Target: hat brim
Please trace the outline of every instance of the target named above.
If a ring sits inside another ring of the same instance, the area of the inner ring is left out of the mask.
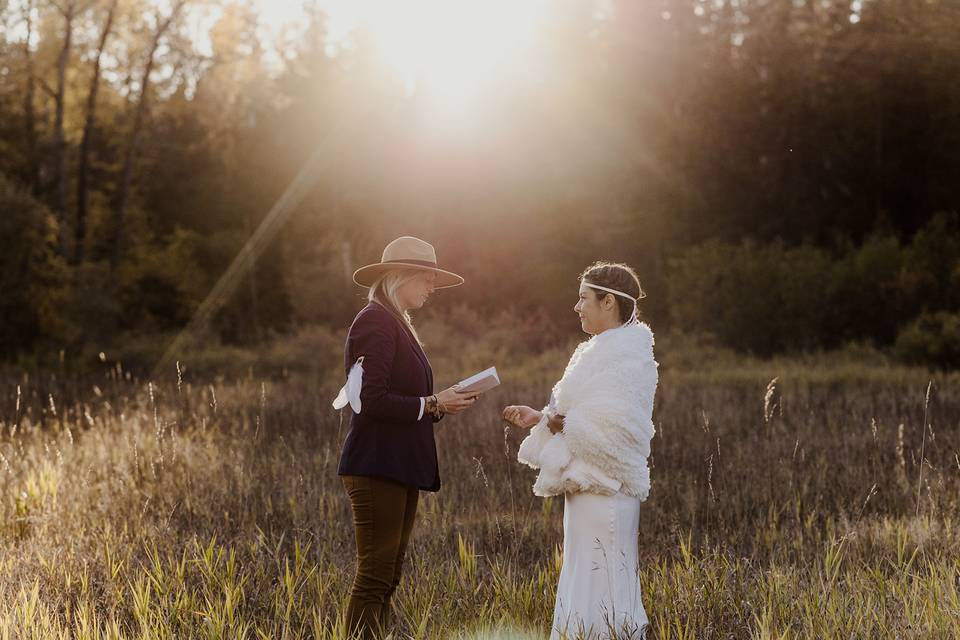
[[[458,286],[464,283],[464,278],[454,273],[439,268],[404,262],[392,262],[388,263],[378,263],[365,266],[355,271],[353,275],[353,280],[357,285],[370,288],[378,278],[389,271],[399,269],[412,269],[436,273],[437,277],[434,285],[435,289],[449,288]]]

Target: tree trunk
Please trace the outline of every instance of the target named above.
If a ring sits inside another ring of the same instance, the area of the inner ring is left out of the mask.
[[[163,20],[158,19],[157,28],[153,37],[140,83],[140,90],[135,110],[134,121],[127,142],[119,189],[115,202],[113,240],[111,259],[111,267],[116,268],[124,249],[126,208],[128,204],[135,162],[139,145],[139,140],[147,105],[150,78],[155,62],[155,56],[162,38],[184,5],[186,0],[179,0],[172,8],[170,15]]]
[[[70,2],[64,6],[55,5],[64,18],[64,35],[63,44],[58,57],[57,68],[57,87],[54,95],[55,107],[54,141],[56,190],[55,197],[55,206],[60,225],[60,251],[65,252],[66,246],[67,232],[66,228],[67,216],[67,185],[66,144],[64,130],[64,119],[66,84],[66,74],[72,43],[72,32],[76,6],[74,2]]]
[[[263,333],[259,315],[259,298],[256,277],[257,277],[256,252],[250,252],[249,259],[248,282],[250,290],[250,316],[252,319],[252,327],[255,342],[259,344],[263,338]],[[245,237],[250,238],[252,225],[249,209],[244,216],[244,225]]]
[[[97,97],[101,72],[101,60],[108,39],[112,31],[118,0],[112,0],[107,13],[99,41],[92,77],[87,99],[85,123],[80,148],[77,181],[77,204],[74,249],[74,263],[79,264],[83,262],[84,256],[88,202],[88,187],[89,155],[95,124],[95,114]]]
[[[24,110],[27,150],[27,171],[30,188],[34,194],[39,193],[39,175],[37,157],[36,121],[34,102],[36,83],[33,62],[33,57],[30,43],[33,36],[33,19],[32,15],[34,6],[33,0],[28,0],[26,7],[26,37],[24,43],[24,48],[26,71],[26,85],[24,95]]]
[[[885,66],[881,66],[878,71],[875,98],[873,102],[873,198],[874,220],[879,220],[884,213],[884,181],[886,177],[884,169],[884,137],[885,127],[884,108],[885,96],[883,89],[886,84],[887,75]],[[881,2],[873,7],[871,20],[869,26],[874,31],[876,42],[883,42],[883,17],[881,13]],[[874,59],[879,59],[879,51],[870,51]],[[865,23],[863,28],[869,28]]]

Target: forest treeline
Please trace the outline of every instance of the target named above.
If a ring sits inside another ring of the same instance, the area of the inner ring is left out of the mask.
[[[431,108],[430,96],[405,89],[361,30],[348,42],[332,42],[324,12],[308,8],[304,23],[280,36],[264,37],[254,4],[224,0],[8,0],[0,5],[0,354],[7,359],[38,352],[96,352],[127,340],[172,336],[187,326],[211,291],[219,295],[209,321],[196,329],[216,343],[252,344],[307,325],[343,326],[360,305],[361,293],[348,279],[352,268],[377,259],[384,244],[401,233],[422,236],[436,245],[443,266],[464,274],[469,283],[443,296],[481,311],[551,316],[570,313],[579,272],[596,258],[624,260],[637,267],[647,293],[644,312],[657,329],[710,334],[726,345],[760,354],[831,347],[858,340],[892,348],[904,358],[960,367],[960,74],[960,6],[952,0],[674,0],[549,3],[532,50],[540,66],[525,83],[504,80],[485,95],[482,107],[451,119]],[[271,216],[267,214],[305,165],[314,168]],[[198,16],[214,16],[207,33],[197,36]],[[246,245],[244,261],[229,268]]]

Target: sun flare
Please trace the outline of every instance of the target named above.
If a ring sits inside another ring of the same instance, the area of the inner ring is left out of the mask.
[[[510,84],[531,79],[539,72],[537,44],[543,30],[549,0],[318,0],[316,7],[324,14],[326,45],[329,55],[334,56],[356,45],[372,47],[377,59],[402,88],[405,95],[424,100],[437,114],[451,116],[458,120],[482,109],[490,96],[507,91]],[[308,17],[302,0],[255,0],[262,28],[271,33],[304,25]]]
[[[328,34],[332,45],[337,46],[362,33],[369,37],[381,60],[403,83],[407,95],[420,94],[447,108],[462,108],[502,83],[532,70],[534,47],[546,0],[414,0],[399,2],[388,0],[324,0],[323,5],[329,17]]]

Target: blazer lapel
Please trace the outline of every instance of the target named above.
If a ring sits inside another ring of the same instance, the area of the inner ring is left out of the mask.
[[[432,368],[418,341],[414,337],[407,326],[392,314],[390,314],[394,319],[401,326],[402,332],[406,337],[412,349],[416,356],[421,362],[423,366],[430,392],[432,393],[433,389],[433,375]],[[369,304],[376,304],[381,307],[383,306],[373,301]]]
[[[418,358],[421,362],[427,375],[427,380],[432,393],[432,369],[426,356],[419,343],[410,332],[408,328],[404,325],[403,330],[404,335],[406,336],[411,347]]]

